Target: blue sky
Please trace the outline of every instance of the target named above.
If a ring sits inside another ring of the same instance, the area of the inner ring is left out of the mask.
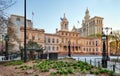
[[[63,14],[66,13],[66,16],[69,22],[69,29],[71,30],[74,24],[77,27],[81,27],[81,23],[84,18],[86,8],[88,7],[89,11],[91,17],[98,16],[100,16],[104,18],[104,27],[112,27],[114,31],[115,30],[119,30],[120,24],[120,8],[119,10],[120,4],[120,0],[26,0],[27,2],[27,18],[30,19],[34,22],[33,23],[35,28],[45,29],[45,32],[50,33],[55,33],[55,29],[57,28],[60,29],[60,17],[63,17]],[[18,2],[15,5],[8,9],[7,8],[7,12],[9,15],[14,14],[23,16],[24,14],[24,0],[15,0]],[[32,19],[32,12],[34,12],[34,14],[33,21]],[[80,24],[78,25],[77,21],[79,20]]]

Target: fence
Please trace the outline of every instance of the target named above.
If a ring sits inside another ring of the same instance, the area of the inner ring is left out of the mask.
[[[102,61],[101,63],[102,58],[93,58],[95,59],[82,58],[79,57],[74,59],[78,60],[89,63],[90,64],[97,67],[102,67]],[[116,63],[111,61],[107,61],[107,68],[103,68],[109,70],[110,70],[116,73],[119,73],[120,75],[120,63]]]

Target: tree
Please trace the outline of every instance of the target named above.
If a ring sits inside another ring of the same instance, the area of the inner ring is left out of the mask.
[[[116,30],[118,31],[114,31],[111,37],[112,41],[113,40],[113,45],[112,43],[110,44],[114,46],[112,46],[111,47],[113,50],[110,51],[113,51],[114,50],[114,47],[115,47],[115,55],[119,55],[117,56],[117,60],[115,62],[115,66],[117,61],[118,63],[120,52],[120,47],[119,42],[120,44],[120,31]],[[115,42],[115,43],[114,44],[114,42]]]
[[[3,36],[5,32],[6,34],[7,32],[7,23],[8,25],[7,20],[8,16],[7,15],[6,10],[10,7],[16,3],[16,1],[10,0],[0,0],[0,32]]]
[[[16,1],[14,0],[15,1],[11,0],[0,0],[0,40],[3,40],[2,34],[3,35],[7,34],[8,22],[7,9],[16,3]],[[3,46],[2,45],[2,47],[3,47]],[[2,48],[2,50],[3,50],[3,49]]]
[[[29,40],[26,46],[27,49],[30,53],[30,59],[34,59],[33,53],[38,52],[38,59],[40,54],[41,53],[43,52],[43,47],[36,42],[35,42],[31,40]]]
[[[119,45],[120,39],[120,31],[118,30],[116,31],[114,31],[111,37],[112,40],[115,41],[115,46],[116,50],[115,54],[119,54],[120,49]]]
[[[41,45],[37,47],[36,52],[38,52],[38,59],[40,56],[40,54],[42,54],[44,50],[44,49]]]

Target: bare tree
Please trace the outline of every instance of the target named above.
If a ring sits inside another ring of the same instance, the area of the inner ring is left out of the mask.
[[[1,34],[0,38],[2,38],[2,35],[6,33],[7,33],[7,24],[8,24],[7,20],[8,16],[7,17],[7,12],[4,11],[6,10],[10,7],[16,3],[16,1],[14,0],[15,1],[11,0],[0,0],[0,36]]]
[[[112,47],[116,46],[115,47],[116,51],[115,50],[115,55],[119,55],[117,57],[117,59],[115,62],[115,66],[117,61],[118,63],[120,52],[120,48],[119,44],[120,40],[120,31],[118,30],[116,31],[114,31],[112,35],[112,40],[115,41],[115,45],[113,46]]]
[[[120,31],[118,30],[116,31],[114,31],[112,35],[112,39],[115,41],[116,45],[116,50],[115,54],[119,54],[119,48],[120,36]]]
[[[0,40],[2,40],[2,50],[1,48],[2,52],[4,48],[3,43],[3,39],[4,39],[3,37],[6,33],[7,35],[8,23],[8,18],[6,10],[10,7],[16,3],[16,1],[14,0],[15,1],[11,0],[0,0]],[[1,51],[0,50],[0,52],[1,52]]]

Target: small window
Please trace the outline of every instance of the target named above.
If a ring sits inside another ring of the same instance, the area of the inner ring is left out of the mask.
[[[89,51],[91,51],[91,48],[89,48]]]
[[[48,49],[51,50],[51,47],[49,45]]]
[[[58,46],[57,49],[58,50],[59,50]]]
[[[50,38],[48,38],[48,43],[50,43]]]
[[[20,21],[20,18],[16,18],[16,21]]]
[[[82,49],[85,51],[85,48]]]
[[[91,45],[91,42],[89,40],[89,45]]]
[[[96,51],[98,51],[98,48],[96,48]]]
[[[98,46],[98,42],[96,40],[96,46]]]
[[[52,49],[53,49],[54,52],[55,48],[54,45]]]
[[[32,40],[35,40],[35,36],[32,36]]]
[[[52,43],[54,43],[54,39],[53,37]]]
[[[59,39],[57,39],[57,43],[59,43]]]

